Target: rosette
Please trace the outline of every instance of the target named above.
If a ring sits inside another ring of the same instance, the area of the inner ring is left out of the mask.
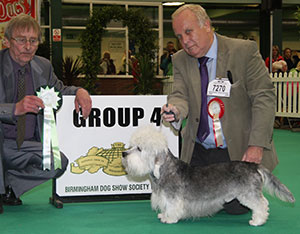
[[[51,148],[53,153],[54,165],[54,169],[62,168],[61,163],[61,158],[58,141],[57,131],[56,126],[56,122],[54,116],[54,111],[58,110],[62,104],[62,98],[60,93],[56,91],[54,87],[50,88],[47,86],[43,87],[40,87],[36,93],[38,97],[42,99],[45,107],[43,111],[44,112],[43,131],[42,141],[43,145],[43,170],[51,170]]]
[[[213,127],[215,142],[217,147],[221,146],[225,143],[223,143],[222,130],[220,119],[223,116],[225,108],[224,109],[224,104],[221,99],[217,98],[213,98],[208,104],[208,113],[211,118],[212,118],[213,122]]]

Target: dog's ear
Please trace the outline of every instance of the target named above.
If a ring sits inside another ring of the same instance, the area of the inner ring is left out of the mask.
[[[160,165],[164,164],[166,157],[165,158],[165,153],[158,153],[155,157],[155,162],[154,160],[155,164],[156,165]]]

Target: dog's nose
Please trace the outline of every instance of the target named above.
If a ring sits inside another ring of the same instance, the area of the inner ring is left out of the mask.
[[[122,157],[125,157],[129,154],[125,151],[122,152]]]

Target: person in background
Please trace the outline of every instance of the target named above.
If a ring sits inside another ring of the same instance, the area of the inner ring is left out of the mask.
[[[105,51],[103,55],[103,57],[100,63],[100,65],[102,69],[103,74],[108,75],[112,75],[116,74],[116,69],[114,64],[113,61],[110,56],[110,52],[109,51]]]
[[[163,74],[164,76],[171,75],[173,74],[172,59],[173,54],[177,52],[175,48],[174,47],[174,43],[171,41],[170,40],[167,44],[167,45],[166,49],[164,53],[161,57],[160,62],[160,69],[164,70],[163,71]]]
[[[272,65],[275,62],[282,60],[284,60],[284,58],[280,55],[280,51],[278,46],[276,45],[275,44],[272,48]],[[267,57],[265,61],[265,64],[268,69],[270,66],[270,57]],[[275,72],[275,70],[272,66],[272,72]],[[280,69],[279,72],[282,72]]]
[[[298,51],[297,50],[293,50],[292,53],[292,59],[295,65],[295,67],[299,72],[300,68],[300,59],[298,53]]]
[[[188,4],[177,9],[172,16],[172,23],[173,29],[183,48],[173,55],[174,84],[172,93],[167,97],[167,104],[163,105],[161,113],[163,120],[170,123],[177,131],[181,130],[182,140],[180,159],[192,166],[207,166],[211,164],[240,160],[265,165],[271,172],[276,166],[278,161],[273,142],[273,128],[276,100],[274,88],[255,41],[229,38],[215,33],[211,25],[211,21],[206,12],[200,5]],[[207,96],[208,82],[218,82],[217,78],[225,78],[231,87],[231,91],[224,97],[223,89],[214,92],[212,96]],[[225,211],[230,214],[242,214],[249,211],[235,199],[224,204]],[[182,129],[182,120],[187,121]]]
[[[138,82],[138,78],[137,78],[140,71],[139,70],[139,63],[137,58],[133,55],[131,50],[128,50],[128,75],[132,75],[134,83]],[[126,52],[125,52],[122,58],[122,64],[120,70],[118,74],[121,75],[126,75]]]
[[[41,110],[45,107],[43,101],[35,95],[35,91],[40,87],[45,86],[53,87],[63,95],[75,95],[75,106],[76,112],[81,111],[83,117],[88,118],[91,109],[92,103],[89,93],[83,88],[71,86],[64,86],[62,82],[56,76],[51,65],[50,61],[35,54],[41,41],[41,30],[39,25],[34,18],[25,14],[20,14],[10,20],[7,24],[4,35],[6,48],[0,51],[0,65],[1,69],[0,74],[0,212],[4,212],[2,205],[23,205],[20,196],[29,190],[52,178],[57,178],[63,174],[67,167],[68,163],[67,157],[61,152],[62,169],[54,169],[52,164],[50,170],[43,170],[42,162],[43,160],[42,152],[43,148],[41,141],[43,122],[43,115]]]
[[[292,57],[292,50],[289,48],[285,48],[283,53],[284,61],[286,62],[287,66],[287,71],[289,71],[293,68],[295,68],[295,64]]]
[[[275,61],[272,65],[272,72],[287,72],[288,70],[288,66],[286,61],[284,60],[278,60],[280,61]]]

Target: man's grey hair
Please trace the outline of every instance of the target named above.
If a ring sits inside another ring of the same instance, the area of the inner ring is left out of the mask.
[[[207,14],[205,9],[199,5],[195,4],[186,4],[177,9],[172,15],[172,20],[178,16],[181,12],[185,10],[189,10],[194,13],[197,18],[199,22],[200,27],[204,27],[203,26],[206,21],[209,21],[209,25],[211,26],[211,21],[208,15]]]
[[[33,31],[37,33],[39,42],[41,42],[42,38],[41,30],[39,25],[35,19],[29,15],[23,13],[19,15],[16,15],[18,16],[12,18],[6,25],[4,37],[6,37],[9,41],[13,36],[13,32],[18,31],[24,31],[28,30],[33,29]]]

